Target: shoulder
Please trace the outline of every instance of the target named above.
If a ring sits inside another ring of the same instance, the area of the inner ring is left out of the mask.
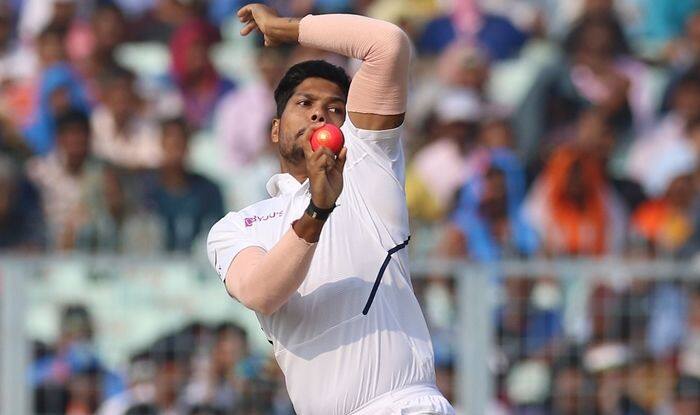
[[[405,123],[403,123],[397,127],[391,129],[379,130],[367,130],[359,128],[353,124],[348,113],[343,125],[341,126],[341,130],[345,138],[346,145],[351,152],[356,149],[363,149],[365,152],[374,153],[393,160],[397,158],[401,149],[400,139],[403,132]]]
[[[251,222],[254,217],[262,212],[267,212],[272,207],[277,207],[277,198],[270,198],[255,203],[238,211],[232,211],[228,213],[213,226],[210,232],[210,234],[221,231],[229,233],[233,231],[243,232],[248,233],[247,228],[251,228]]]

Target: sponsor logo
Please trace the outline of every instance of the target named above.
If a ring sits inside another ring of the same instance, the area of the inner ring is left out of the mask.
[[[251,227],[254,223],[264,221],[271,219],[282,217],[284,211],[277,211],[279,212],[274,212],[264,216],[258,216],[256,215],[252,217],[248,217],[244,218],[244,222],[246,227]]]

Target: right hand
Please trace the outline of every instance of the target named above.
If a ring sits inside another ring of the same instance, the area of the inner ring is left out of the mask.
[[[269,47],[276,46],[286,42],[296,42],[298,35],[298,20],[292,18],[286,19],[280,17],[275,9],[260,3],[254,3],[242,7],[237,13],[238,19],[246,25],[240,31],[241,36],[246,36],[256,29],[260,30],[264,37],[264,44]],[[296,32],[293,30],[295,21],[297,25]],[[284,25],[285,20],[292,25]]]
[[[302,145],[305,156],[307,173],[309,178],[310,184],[311,199],[316,206],[323,209],[328,209],[334,206],[343,189],[343,173],[344,167],[347,157],[347,148],[343,147],[337,157],[332,151],[325,147],[320,147],[315,151],[312,149],[310,141],[311,134],[326,123],[314,123],[309,126],[302,137]]]

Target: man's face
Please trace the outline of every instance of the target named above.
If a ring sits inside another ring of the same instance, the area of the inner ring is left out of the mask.
[[[246,339],[234,331],[229,331],[222,334],[217,340],[212,354],[219,367],[232,368],[243,358],[246,352]]]
[[[127,78],[113,79],[110,84],[104,88],[104,101],[114,115],[120,122],[126,120],[135,108],[137,99],[134,90],[133,82]]]
[[[72,170],[79,169],[87,158],[89,151],[89,130],[84,126],[80,124],[71,124],[58,134],[58,139],[59,147],[65,156],[69,167]]]
[[[320,78],[307,78],[297,86],[294,93],[287,103],[280,119],[274,119],[271,135],[273,143],[278,143],[281,157],[293,165],[299,165],[304,163],[304,154],[302,145],[303,135],[312,124],[323,122],[340,127],[345,119],[345,104],[346,98],[340,87],[333,82]]]
[[[187,156],[188,144],[187,134],[180,126],[173,124],[164,126],[162,134],[163,160],[163,165],[166,167],[180,167],[184,165]]]
[[[500,169],[492,168],[487,174],[485,180],[483,193],[481,197],[480,206],[482,213],[490,219],[504,218],[507,214],[507,193],[505,177],[504,173]]]
[[[110,9],[104,9],[97,12],[93,18],[93,28],[97,43],[98,48],[105,50],[111,50],[121,43],[124,39],[125,35],[125,25],[121,15],[114,10]]]
[[[47,67],[54,63],[65,59],[66,54],[62,38],[56,34],[50,34],[42,37],[38,40],[37,51],[40,60],[43,66]]]
[[[585,394],[584,387],[585,380],[582,372],[574,368],[568,368],[559,373],[556,378],[554,387],[553,400],[554,407],[557,409],[557,413],[566,414],[574,414],[585,413],[584,406],[585,404],[583,400],[587,396],[581,396]]]

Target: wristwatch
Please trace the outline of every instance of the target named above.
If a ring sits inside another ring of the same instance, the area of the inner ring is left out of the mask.
[[[335,209],[336,205],[332,206],[331,208],[325,209],[320,208],[314,205],[313,201],[311,199],[308,206],[305,211],[305,213],[314,219],[323,221],[327,219],[332,211]]]

